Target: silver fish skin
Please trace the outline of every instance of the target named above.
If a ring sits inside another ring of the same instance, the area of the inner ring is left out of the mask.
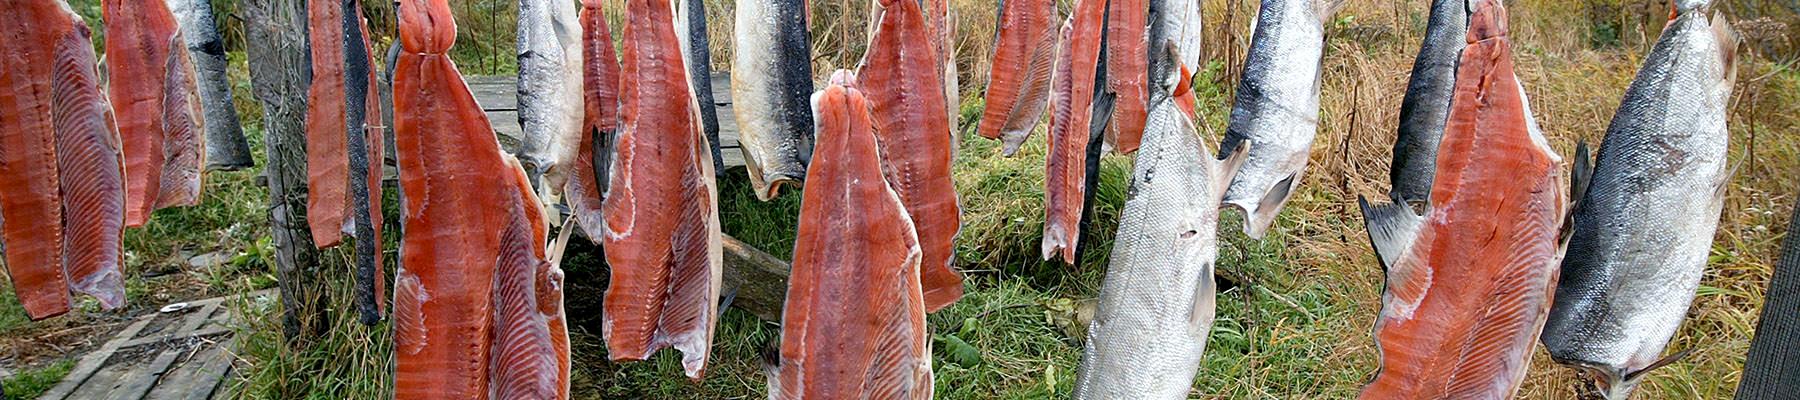
[[[704,0],[679,0],[675,23],[678,28],[685,29],[679,37],[685,63],[688,69],[691,88],[697,104],[703,131],[710,145],[710,152],[718,175],[722,176],[725,170],[722,156],[716,107],[711,80],[712,76],[710,46],[710,40]]]
[[[581,31],[574,2],[562,0],[520,0],[517,36],[518,81],[517,88],[519,121],[522,127],[519,147],[514,154],[526,171],[531,184],[538,192],[540,200],[547,204],[554,204],[559,201],[560,184],[566,174],[555,167],[562,161],[573,159],[585,111],[582,84]]]
[[[1252,238],[1261,238],[1301,181],[1317,130],[1319,109],[1319,74],[1324,42],[1323,22],[1341,5],[1340,0],[1262,0],[1226,134],[1220,150],[1220,157],[1247,143],[1252,148],[1242,170],[1236,175],[1223,201],[1246,212],[1245,233]]]
[[[1147,121],[1110,260],[1101,289],[1096,316],[1090,324],[1074,392],[1075,399],[1186,399],[1202,357],[1215,315],[1214,263],[1217,255],[1216,234],[1220,200],[1233,174],[1246,157],[1244,146],[1222,160],[1206,157],[1211,153],[1192,121],[1175,106],[1170,94],[1175,81],[1168,80],[1150,96]],[[1157,76],[1174,76],[1165,70]]]
[[[168,5],[175,15],[187,49],[195,65],[198,89],[201,99],[206,139],[207,169],[234,170],[250,167],[254,163],[235,108],[231,86],[227,79],[224,46],[217,27],[210,1],[202,0],[166,0]]]
[[[1149,4],[1150,10],[1150,27],[1149,31],[1153,66],[1157,61],[1153,58],[1172,54],[1190,74],[1201,70],[1202,39],[1203,23],[1199,1],[1183,0],[1151,0]],[[1176,52],[1156,51],[1158,43],[1173,42]],[[1149,77],[1154,81],[1161,81],[1159,77]],[[1176,69],[1169,72],[1180,71]]]
[[[1413,65],[1406,93],[1402,101],[1397,139],[1394,147],[1390,175],[1391,186],[1390,197],[1397,202],[1423,202],[1428,200],[1436,168],[1437,150],[1443,134],[1454,90],[1456,69],[1461,52],[1466,45],[1469,20],[1472,13],[1467,0],[1433,0],[1425,37]]]
[[[1682,1],[1683,8],[1664,31],[1628,89],[1600,147],[1590,182],[1572,215],[1573,228],[1551,312],[1541,338],[1550,355],[1558,362],[1590,372],[1607,399],[1625,399],[1649,369],[1663,365],[1662,353],[1688,313],[1704,271],[1722,207],[1724,188],[1731,174],[1727,166],[1727,107],[1733,82],[1735,37],[1721,17],[1709,23],[1703,7]]]
[[[782,185],[798,185],[804,179],[813,148],[813,118],[809,98],[814,89],[807,26],[806,4],[804,0],[748,0],[737,3],[735,12],[734,39],[734,55],[731,78],[733,105],[741,146],[756,195],[762,200],[773,199]]]

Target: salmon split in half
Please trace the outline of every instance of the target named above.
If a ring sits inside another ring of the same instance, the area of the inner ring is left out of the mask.
[[[1068,264],[1076,264],[1076,251],[1080,237],[1080,224],[1089,183],[1087,170],[1088,148],[1092,134],[1097,82],[1102,78],[1099,73],[1106,0],[1079,0],[1063,27],[1052,77],[1050,101],[1052,109],[1047,141],[1045,196],[1046,219],[1042,243],[1043,259],[1048,260],[1058,255]]]
[[[606,259],[612,271],[605,296],[603,334],[611,360],[643,360],[666,346],[681,351],[683,367],[690,378],[699,379],[705,366],[717,320],[723,265],[715,176],[708,147],[702,132],[674,24],[674,8],[669,0],[627,0],[621,59],[621,118],[609,187],[604,206]]]
[[[944,91],[930,40],[918,40],[930,32],[929,21],[916,2],[909,0],[883,0],[881,16],[858,75],[860,87],[871,105],[880,152],[887,178],[911,216],[922,249],[921,270],[926,308],[934,311],[950,305],[963,295],[962,276],[954,267],[954,238],[960,230],[961,212],[951,173],[954,154],[953,140],[946,115]]]
[[[783,313],[779,368],[770,376],[770,399],[930,399],[932,391],[931,357],[919,271],[921,252],[910,217],[896,192],[884,181],[867,99],[857,90],[834,85],[814,95],[818,145],[807,179],[791,277]]]
[[[407,231],[402,240],[401,260],[394,291],[395,398],[402,399],[531,398],[567,398],[569,346],[561,308],[561,272],[544,258],[545,225],[538,203],[517,161],[502,153],[490,124],[447,54],[456,36],[448,0],[409,0],[401,3],[399,14],[402,51],[394,70],[395,132]]]
[[[1547,315],[1561,257],[1558,239],[1566,202],[1557,166],[1560,161],[1537,130],[1510,58],[1505,11],[1496,0],[1478,2],[1456,77],[1456,85],[1426,214],[1417,216],[1407,204],[1362,205],[1370,237],[1388,278],[1374,332],[1381,357],[1381,368],[1360,395],[1363,399],[1510,398],[1525,375],[1534,343]]]
[[[998,14],[996,41],[991,70],[985,96],[986,101],[978,132],[984,138],[1002,140],[1004,156],[1014,155],[1042,118],[1048,104],[1051,74],[1057,42],[1056,5],[1053,0],[1014,0],[1001,2]]]
[[[70,289],[94,296],[107,310],[120,306],[125,301],[120,270],[124,186],[120,146],[109,105],[101,91],[87,25],[64,2],[47,0],[0,0],[0,32],[12,39],[0,44],[0,86],[0,168],[0,222],[0,242],[4,242],[5,271],[29,318],[36,320],[57,316],[70,310]]]
[[[174,16],[163,0],[107,0],[102,3],[106,26],[105,45],[109,100],[114,107],[126,159],[126,226],[140,226],[147,221],[152,211],[169,206],[189,206],[199,202],[204,159],[201,112],[193,68],[183,42]]]
[[[619,66],[612,38],[600,0],[584,0],[578,17],[582,28],[584,118],[573,159],[559,162],[570,167],[562,189],[564,198],[582,231],[593,241],[599,242],[604,232],[604,222],[602,218],[602,197],[606,192],[612,153],[612,143],[617,130],[619,106],[618,94]]]

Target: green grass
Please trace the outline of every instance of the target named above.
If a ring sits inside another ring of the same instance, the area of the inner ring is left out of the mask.
[[[2,384],[4,388],[4,398],[8,400],[19,399],[33,399],[57,385],[63,377],[67,375],[74,366],[73,360],[62,360],[40,367],[23,371],[13,376],[7,377]]]

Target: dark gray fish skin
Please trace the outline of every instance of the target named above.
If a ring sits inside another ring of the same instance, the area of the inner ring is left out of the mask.
[[[773,198],[781,185],[803,182],[813,149],[813,120],[810,97],[814,90],[805,0],[746,0],[736,4],[734,48],[744,50],[734,52],[732,83],[733,104],[741,146],[756,194],[762,201]]]
[[[358,0],[342,0],[344,38],[346,115],[348,165],[349,175],[348,184],[351,197],[351,224],[355,242],[354,256],[355,264],[355,301],[361,322],[366,325],[374,325],[382,319],[380,301],[377,286],[381,275],[377,263],[380,251],[373,218],[380,218],[371,212],[371,190],[368,177],[371,168],[380,168],[379,160],[371,160],[367,137],[369,131],[367,114],[369,79],[372,74],[371,55],[363,34]]]
[[[1244,232],[1250,237],[1260,239],[1302,180],[1317,130],[1319,109],[1319,81],[1324,43],[1323,23],[1341,4],[1341,0],[1262,0],[1226,134],[1217,155],[1221,158],[1243,145],[1250,145],[1249,156],[1226,192],[1224,203],[1245,212]]]
[[[711,84],[712,70],[711,71],[710,41],[704,0],[681,0],[677,16],[677,25],[685,25],[687,30],[681,41],[690,78],[691,86],[696,97],[703,131],[709,141],[716,175],[723,176],[725,170],[721,152],[716,105]]]
[[[1390,175],[1392,186],[1389,196],[1397,202],[1423,202],[1428,200],[1436,167],[1437,150],[1446,124],[1455,82],[1455,74],[1461,52],[1466,45],[1469,19],[1472,12],[1466,0],[1433,0],[1425,37],[1413,65],[1410,79],[1401,107],[1397,140],[1394,147]]]
[[[1600,149],[1590,183],[1572,215],[1573,228],[1550,315],[1541,339],[1554,360],[1592,373],[1607,399],[1625,399],[1647,370],[1660,366],[1664,349],[1685,318],[1703,275],[1722,206],[1724,186],[1731,177],[1726,164],[1728,141],[1726,113],[1733,77],[1730,51],[1736,44],[1726,26],[1710,26],[1702,10],[1684,8],[1659,39],[1627,92]]]
[[[1800,313],[1792,312],[1800,309],[1800,206],[1795,208],[1789,223],[1781,254],[1765,292],[1767,297],[1758,321],[1735,399],[1740,400],[1791,400],[1800,395],[1800,366]]]
[[[211,2],[203,0],[167,0],[168,5],[176,16],[184,38],[186,48],[193,60],[197,75],[197,83],[202,105],[205,132],[207,169],[234,170],[253,166],[254,162],[247,142],[243,134],[233,100],[231,86],[227,79],[225,51],[215,22]]]

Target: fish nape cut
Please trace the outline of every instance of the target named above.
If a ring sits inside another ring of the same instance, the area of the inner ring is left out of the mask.
[[[619,102],[618,98],[619,68],[612,38],[600,0],[584,0],[578,17],[582,28],[584,118],[573,159],[558,162],[569,167],[563,189],[564,200],[582,231],[592,241],[601,242],[604,232],[604,222],[602,218],[603,196],[606,192],[613,150],[612,145],[618,126]]]
[[[545,255],[546,226],[540,207],[520,165],[500,149],[490,124],[447,54],[454,41],[456,31],[448,0],[407,0],[399,8],[401,52],[394,70],[395,141],[400,172],[405,226],[394,298],[395,397],[399,399],[466,398],[567,398],[569,381],[568,339],[561,305],[562,273]],[[453,196],[433,196],[429,193],[457,193]]]
[[[948,125],[943,87],[930,41],[916,40],[930,32],[929,21],[916,2],[909,0],[882,0],[883,12],[871,39],[868,52],[858,73],[858,84],[871,106],[877,143],[889,183],[898,194],[913,222],[922,251],[921,266],[922,282],[927,310],[935,311],[953,303],[963,295],[962,274],[955,269],[954,240],[961,227],[961,211],[951,172],[954,154],[954,140]]]
[[[699,380],[706,365],[717,320],[723,269],[722,234],[720,230],[715,175],[707,142],[703,135],[674,23],[674,8],[669,0],[627,0],[622,42],[620,92],[620,122],[609,187],[604,203],[605,256],[611,269],[608,289],[605,294],[603,335],[611,360],[643,360],[666,346],[682,352],[682,364],[688,377]]]
[[[122,139],[126,166],[125,224],[129,227],[143,226],[154,210],[171,206],[190,206],[199,202],[204,160],[203,126],[193,67],[185,48],[174,16],[163,0],[107,0],[102,2],[106,28],[105,47],[109,102],[115,106],[117,126]]]
[[[806,166],[811,158],[813,123],[808,97],[813,91],[810,44],[807,29],[809,8],[804,0],[747,0],[736,3],[734,33],[734,57],[732,62],[731,91],[740,144],[753,188],[758,199],[766,201],[775,197],[782,186],[799,186],[806,175]]]
[[[1188,114],[1177,107],[1178,78],[1171,70],[1183,68],[1173,61],[1151,66],[1164,69],[1147,101],[1147,122],[1131,180],[1131,195],[1124,205],[1112,253],[1101,288],[1096,314],[1089,327],[1074,393],[1075,399],[1185,399],[1190,391],[1215,317],[1214,263],[1217,255],[1216,228],[1220,201],[1233,173],[1245,156],[1242,148],[1221,161],[1207,156],[1212,153]]]
[[[1320,78],[1324,43],[1324,25],[1345,0],[1263,0],[1256,19],[1250,48],[1247,52],[1228,127],[1219,152],[1223,156],[1246,144],[1251,146],[1243,168],[1235,176],[1223,202],[1244,212],[1244,231],[1249,237],[1260,239],[1274,222],[1279,212],[1301,183],[1318,126]]]
[[[803,196],[793,267],[783,312],[779,366],[768,376],[771,400],[876,398],[883,399],[928,399],[932,397],[931,356],[919,270],[922,251],[904,204],[883,178],[867,99],[859,91],[834,84],[814,95],[818,145]]]
[[[1706,270],[1731,173],[1727,163],[1729,133],[1726,126],[1730,96],[1734,82],[1736,38],[1722,17],[1709,22],[1702,4],[1686,4],[1676,11],[1625,95],[1605,137],[1592,171],[1576,170],[1577,179],[1588,178],[1571,218],[1573,227],[1550,314],[1541,339],[1552,359],[1587,373],[1597,390],[1607,399],[1625,399],[1649,371],[1678,359],[1680,354],[1664,357],[1663,352],[1686,318]]]
[[[1002,140],[1004,156],[1013,156],[1040,122],[1048,105],[1050,90],[1050,77],[1057,43],[1056,4],[1051,0],[1014,0],[1001,3],[997,23],[997,40],[985,96],[984,109],[977,133],[986,138]]]
[[[1059,256],[1068,264],[1075,265],[1086,193],[1091,185],[1088,181],[1087,164],[1098,85],[1100,81],[1100,61],[1104,32],[1105,0],[1078,0],[1062,28],[1051,81],[1050,107],[1052,111],[1047,138],[1045,205],[1046,218],[1042,243],[1042,257],[1046,260]]]
[[[1361,393],[1363,399],[1511,398],[1525,376],[1534,342],[1547,316],[1560,256],[1558,237],[1566,206],[1558,166],[1560,162],[1536,127],[1521,85],[1514,73],[1504,8],[1495,0],[1476,2],[1466,48],[1463,52],[1427,212],[1421,216],[1406,204],[1371,205],[1364,199],[1362,206],[1370,237],[1387,277],[1374,332],[1381,358],[1379,371]]]

